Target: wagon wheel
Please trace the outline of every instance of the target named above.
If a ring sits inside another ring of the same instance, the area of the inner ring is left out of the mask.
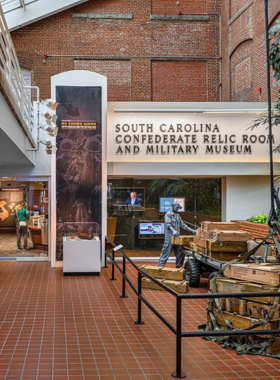
[[[185,280],[189,282],[189,286],[192,287],[199,287],[200,281],[200,272],[198,264],[192,259],[187,259],[184,267],[186,271],[185,276]]]

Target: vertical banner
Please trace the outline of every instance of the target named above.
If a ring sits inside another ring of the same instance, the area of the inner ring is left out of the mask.
[[[56,256],[57,260],[63,260],[63,226],[65,222],[95,222],[99,224],[101,236],[101,225],[102,203],[101,199],[102,179],[102,116],[101,87],[56,86],[56,98],[59,104],[57,108],[57,125],[59,129],[57,137],[56,173],[57,183],[57,239]]]

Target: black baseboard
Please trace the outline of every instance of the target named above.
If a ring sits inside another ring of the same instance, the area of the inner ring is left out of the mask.
[[[100,274],[100,272],[63,272],[64,276],[99,276]]]

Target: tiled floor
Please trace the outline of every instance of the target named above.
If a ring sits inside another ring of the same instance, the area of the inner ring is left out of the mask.
[[[171,372],[175,370],[175,335],[143,304],[142,313],[144,325],[139,326],[134,323],[137,317],[137,298],[127,285],[128,299],[121,299],[121,279],[118,271],[116,275],[117,281],[110,281],[110,268],[102,269],[101,276],[63,276],[62,268],[50,268],[49,263],[0,261],[0,380],[33,380],[37,379],[52,380],[151,380],[172,379]],[[248,355],[240,356],[233,351],[223,349],[218,344],[206,341],[200,338],[183,339],[182,371],[186,372],[189,380],[217,379],[280,379],[280,361],[271,358]],[[195,330],[198,325],[205,322],[205,300],[183,302],[183,330]],[[171,323],[175,322],[175,301],[171,295],[158,291],[144,290],[144,294],[152,303]],[[128,278],[136,284],[136,274],[131,265],[127,265]],[[196,292],[206,292],[206,279],[201,286]]]

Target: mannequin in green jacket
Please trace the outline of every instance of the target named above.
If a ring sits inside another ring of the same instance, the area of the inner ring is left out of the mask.
[[[29,215],[26,210],[24,206],[19,206],[15,213],[14,218],[16,221],[17,242],[18,251],[19,250],[21,250],[21,238],[23,235],[24,243],[24,250],[27,250],[28,227],[28,225]],[[26,225],[21,225],[24,224]]]

